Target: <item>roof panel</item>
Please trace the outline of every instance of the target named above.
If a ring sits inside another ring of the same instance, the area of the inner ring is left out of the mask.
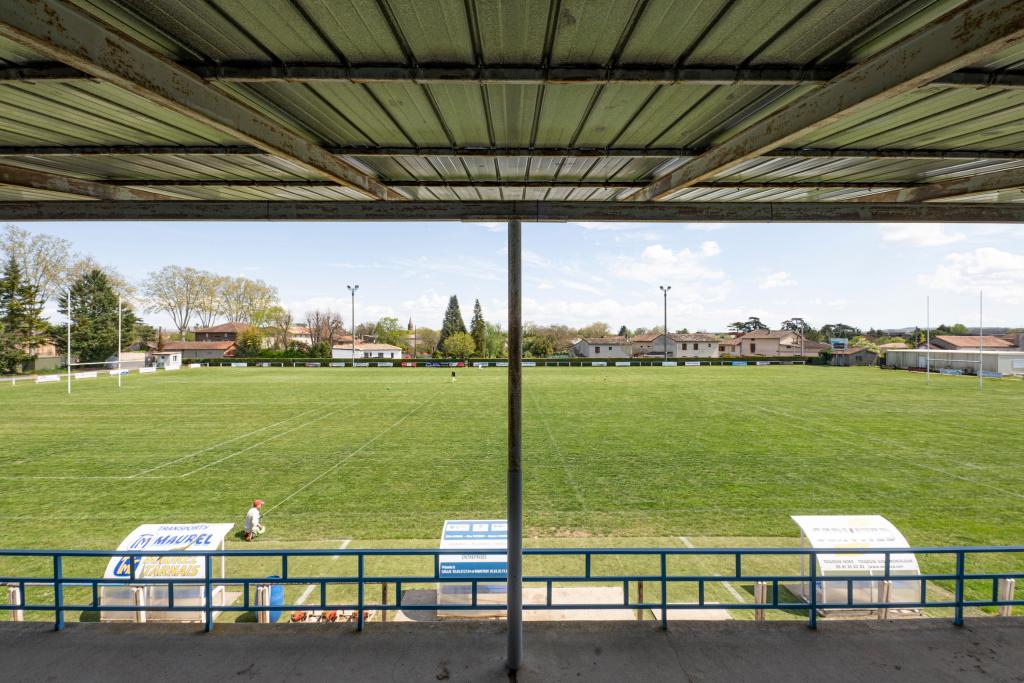
[[[517,65],[541,64],[550,4],[542,0],[497,0],[492,2],[474,3],[484,63]]]
[[[551,63],[555,65],[609,64],[621,35],[626,31],[636,6],[635,2],[620,0],[564,0],[560,4],[557,19],[555,38],[552,46]]]
[[[484,99],[484,89],[478,85],[468,85],[432,84],[423,88],[433,99],[441,118],[450,132],[455,144],[461,146],[486,146],[490,143]],[[448,143],[443,130],[439,128],[433,134],[436,139],[440,139],[442,144]],[[431,115],[435,123],[438,119],[431,110]],[[418,141],[419,144],[432,144]]]
[[[494,128],[495,142],[497,146],[524,146],[530,143],[533,121],[540,86],[504,85],[485,85]]]
[[[472,64],[476,62],[473,52],[473,45],[468,18],[463,0],[396,0],[384,5],[391,9],[399,36],[399,43],[403,38],[416,61],[421,64],[436,63],[447,63]]]
[[[548,146],[559,147],[569,145],[577,131],[590,103],[600,86],[581,84],[570,84],[566,85],[544,85],[540,117],[538,121],[535,144],[539,146]]]

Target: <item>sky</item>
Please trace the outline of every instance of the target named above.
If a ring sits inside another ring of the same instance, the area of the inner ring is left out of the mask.
[[[724,331],[729,323],[756,315],[773,328],[789,317],[800,316],[816,327],[841,322],[861,327],[894,328],[925,324],[925,298],[931,297],[931,323],[978,325],[978,291],[985,289],[985,325],[1024,326],[1024,226],[979,224],[523,223],[525,321],[561,323],[576,327],[602,320],[614,328],[661,325],[663,298],[658,285],[669,285],[668,316],[670,329]],[[506,314],[506,230],[501,223],[411,222],[404,223],[230,222],[89,223],[35,222],[20,227],[64,237],[82,254],[88,254],[137,283],[149,272],[172,264],[261,279],[278,287],[282,303],[300,319],[313,308],[333,308],[349,323],[351,306],[346,284],[359,284],[355,316],[360,323],[388,315],[438,330],[449,295],[457,294],[468,324],[475,298],[480,300],[486,319],[504,322]],[[146,322],[171,326],[165,314],[145,314]]]

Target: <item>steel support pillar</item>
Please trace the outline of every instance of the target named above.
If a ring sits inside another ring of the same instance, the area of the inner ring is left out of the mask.
[[[523,526],[521,445],[522,441],[521,409],[522,403],[522,322],[521,307],[522,275],[521,220],[508,220],[508,345],[509,365],[508,369],[507,522],[507,668],[514,672],[521,666],[523,655],[523,556],[522,552]]]

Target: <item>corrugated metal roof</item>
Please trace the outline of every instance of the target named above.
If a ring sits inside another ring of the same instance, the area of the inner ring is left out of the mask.
[[[825,68],[859,63],[963,4],[964,0],[648,0],[418,0],[294,0],[190,2],[167,0],[76,0],[73,4],[163,56],[187,66],[284,67],[288,65],[446,67],[522,66],[609,69],[629,67]],[[802,100],[819,86],[802,82],[561,82],[401,79],[305,81],[285,78],[213,80],[213,85],[294,133],[326,148],[408,149],[396,154],[353,153],[343,158],[414,199],[619,200],[769,115]],[[14,71],[0,82],[0,163],[92,180],[130,182],[169,196],[202,199],[359,199],[358,192],[323,185],[323,178],[306,168],[267,154],[176,154],[173,147],[248,144],[226,131],[94,78],[19,79]],[[1024,152],[1024,87],[960,87],[929,85],[876,103],[786,143],[791,155],[758,157],[718,172],[712,180],[671,194],[674,201],[840,201],[890,189],[1024,167],[1024,160],[984,158],[984,153]],[[1024,75],[1024,45],[1016,44],[974,65],[984,71]],[[0,68],[38,67],[49,60],[20,45],[0,37]],[[86,146],[168,147],[168,153],[61,155],[52,149]],[[882,153],[966,150],[981,157],[969,159],[897,158]],[[29,200],[52,197],[52,191],[2,187],[0,197]],[[416,154],[421,147],[493,149],[493,154]],[[974,196],[973,201],[1020,201],[1020,192],[1010,189]],[[646,150],[668,148],[686,152],[679,156],[643,156]],[[225,185],[166,186],[171,181],[223,181]],[[798,154],[804,148],[835,151],[837,158]],[[616,149],[638,150],[636,156],[616,155]],[[19,153],[19,147],[51,150]],[[564,153],[529,153],[558,148]]]

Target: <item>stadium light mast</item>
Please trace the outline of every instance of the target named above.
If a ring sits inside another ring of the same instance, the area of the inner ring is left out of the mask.
[[[671,286],[658,285],[663,293],[663,327],[664,339],[663,343],[664,355],[664,360],[667,362],[669,358],[668,345],[669,338],[668,334],[667,317],[667,296],[668,292],[671,288]]]
[[[351,333],[351,353],[352,367],[355,368],[355,330],[356,326],[355,321],[355,295],[359,287],[358,283],[357,285],[346,285],[351,294],[351,314],[352,312],[351,324],[352,328]]]

